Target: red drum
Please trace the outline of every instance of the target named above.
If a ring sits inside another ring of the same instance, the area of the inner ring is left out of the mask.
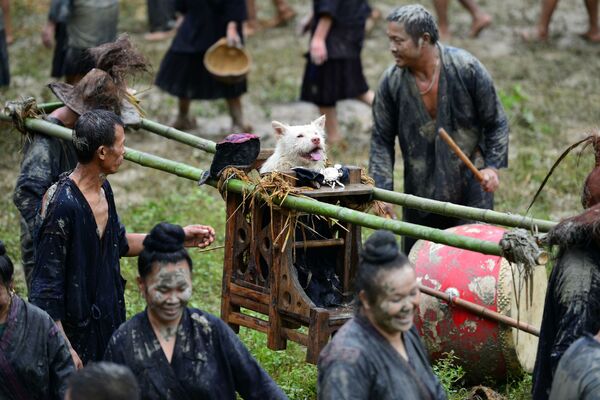
[[[521,279],[518,268],[501,257],[488,255],[421,240],[417,242],[410,252],[409,258],[415,265],[418,278],[421,284],[456,296],[536,327],[540,327],[547,284],[546,270],[542,265],[534,268],[533,285],[527,284]],[[509,377],[532,371],[534,366],[538,340],[535,336],[473,314],[463,309],[422,293],[416,324],[433,360],[441,358],[443,354],[452,351],[465,371],[465,377],[469,382],[504,381]],[[498,243],[506,230],[495,226],[479,224],[470,224],[447,229],[448,232]]]

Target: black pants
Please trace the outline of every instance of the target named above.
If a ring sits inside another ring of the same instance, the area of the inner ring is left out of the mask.
[[[168,31],[174,28],[176,17],[175,18],[174,0],[147,0],[147,6],[150,32],[164,31]]]

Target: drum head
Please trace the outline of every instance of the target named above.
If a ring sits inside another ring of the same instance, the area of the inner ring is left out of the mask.
[[[529,279],[525,279],[525,274],[522,267],[509,263],[506,259],[502,259],[501,267],[498,282],[498,312],[517,320],[525,322],[537,328],[541,326],[545,298],[547,287],[547,276],[545,266],[536,266]],[[538,343],[538,338],[531,334],[516,329],[503,326],[500,333],[503,342],[503,348],[506,358],[516,362],[526,372],[531,373],[534,367]]]

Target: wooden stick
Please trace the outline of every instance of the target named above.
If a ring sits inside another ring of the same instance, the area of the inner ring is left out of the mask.
[[[221,246],[216,246],[205,249],[199,249],[195,252],[202,253],[200,252],[205,252],[214,251],[220,249],[225,248],[225,245],[219,245]]]
[[[453,151],[463,162],[469,169],[480,183],[484,181],[484,177],[479,170],[475,167],[471,161],[458,146],[445,130],[444,128],[440,128],[438,132],[440,136],[449,146]]]
[[[462,299],[423,285],[419,285],[421,292],[458,306],[474,314],[509,326],[523,331],[539,337],[539,329],[536,328],[524,322],[519,321],[489,309],[483,306]]]

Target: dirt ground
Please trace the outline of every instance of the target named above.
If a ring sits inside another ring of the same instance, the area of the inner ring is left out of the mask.
[[[540,0],[481,0],[480,4],[495,20],[476,40],[466,38],[470,22],[469,16],[457,1],[451,2],[450,18],[453,39],[447,44],[464,48],[476,55],[491,72],[511,122],[510,167],[501,172],[501,187],[496,197],[498,210],[523,213],[537,187],[556,158],[569,145],[598,127],[600,118],[600,44],[589,44],[578,35],[587,28],[587,18],[582,0],[561,0],[551,26],[551,40],[544,44],[526,44],[519,38],[518,31],[533,26],[539,13]],[[247,46],[253,57],[253,67],[249,79],[249,92],[243,99],[246,117],[263,140],[263,147],[270,147],[273,143],[270,121],[274,119],[288,123],[305,123],[319,116],[315,106],[298,101],[307,38],[296,36],[294,23],[284,27],[261,32],[247,39]],[[16,41],[9,49],[12,78],[11,87],[0,90],[0,100],[5,101],[33,95],[40,102],[54,100],[45,84],[51,81],[49,76],[51,51],[42,47],[39,33],[45,21],[49,1],[21,0],[12,3]],[[578,211],[580,186],[592,163],[591,152],[586,152],[578,164],[576,157],[570,157],[554,175],[532,212],[535,216],[557,220]],[[2,124],[0,132],[0,234],[5,237],[14,259],[18,259],[17,213],[11,199],[20,159],[21,134]],[[166,174],[126,163],[120,172],[111,178],[119,208],[123,209],[156,199],[191,183]],[[342,101],[338,108],[343,133],[349,144],[348,151],[329,154],[335,162],[367,166],[371,119],[370,108],[354,101]],[[145,132],[134,132],[127,137],[127,146],[207,169],[211,159],[201,152]],[[122,1],[120,32],[127,32],[148,57],[156,72],[169,42],[149,43],[142,40],[146,27],[145,4],[143,0]],[[392,61],[388,51],[384,23],[380,21],[366,41],[363,53],[363,64],[370,87],[376,89],[379,76]],[[224,101],[206,102],[193,102],[192,110],[198,121],[197,135],[216,141],[229,132],[230,124]],[[176,113],[176,99],[152,86],[152,75],[138,79],[132,86],[139,90],[148,118],[167,124]],[[371,1],[371,5],[380,8],[384,16],[395,6],[410,3],[405,1]],[[310,1],[290,0],[300,15],[309,12]],[[269,0],[258,0],[261,17],[268,18],[272,12]],[[401,171],[397,169],[397,190],[401,189]],[[431,1],[422,4],[431,9]]]

